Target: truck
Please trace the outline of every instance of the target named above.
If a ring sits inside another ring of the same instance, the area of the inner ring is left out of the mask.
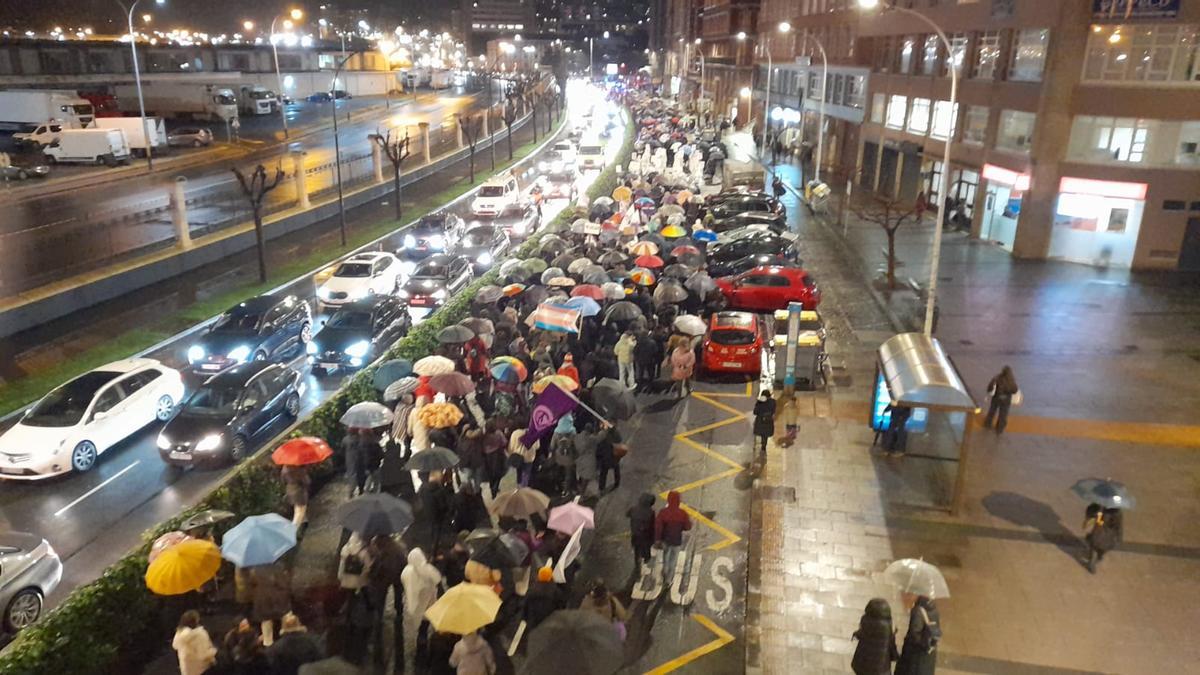
[[[117,102],[116,97],[110,94],[85,91],[79,92],[80,97],[92,104],[95,117],[99,118],[108,117],[121,117],[122,115]]]
[[[239,113],[246,115],[263,115],[277,112],[278,98],[274,92],[260,85],[243,85],[240,89],[238,100]]]
[[[238,117],[237,97],[229,86],[191,82],[143,80],[143,95],[146,113],[165,118],[203,119],[218,122],[228,122]],[[117,85],[114,92],[121,110],[128,114],[139,114],[138,94],[135,85]]]
[[[128,164],[130,160],[130,149],[124,133],[121,129],[63,129],[58,140],[42,150],[50,164],[61,163],[101,164],[112,167],[118,164]]]
[[[51,90],[0,90],[0,129],[23,132],[31,131],[41,125],[53,122],[59,123],[66,127],[87,127],[94,118],[93,106],[73,91]]]
[[[433,70],[431,76],[430,83],[430,87],[435,90],[445,89],[451,86],[452,82],[452,73],[447,70]]]
[[[168,146],[167,134],[164,121],[160,118],[147,116],[144,128],[140,117],[119,117],[97,118],[92,127],[103,129],[121,129],[124,133],[130,150],[135,156],[144,157],[147,151],[147,144],[155,155],[160,155],[166,153]],[[146,136],[149,131],[149,140]]]

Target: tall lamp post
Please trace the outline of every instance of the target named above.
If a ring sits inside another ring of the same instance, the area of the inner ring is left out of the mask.
[[[951,87],[949,105],[950,118],[944,146],[941,176],[939,181],[937,219],[934,229],[924,326],[924,335],[930,336],[932,331],[940,261],[940,254],[943,224],[945,220],[946,198],[948,193],[952,142],[955,125],[954,115],[957,102],[958,68],[952,46],[946,34],[939,25],[921,12],[886,2],[882,7],[882,12],[895,11],[915,17],[935,30],[946,51],[948,68],[951,78]],[[871,10],[881,6],[879,0],[858,0],[859,7],[864,10]],[[934,123],[936,123],[936,106],[935,108]]]
[[[272,46],[274,66],[277,78],[278,98],[279,106],[285,139],[289,139],[289,133],[286,112],[286,107],[283,102],[285,93],[279,64],[276,35],[276,22],[282,17],[278,15],[272,19],[269,37]],[[303,19],[303,11],[296,8],[289,11],[290,20],[285,20],[285,28],[290,28],[290,21]]]
[[[773,70],[773,62],[770,44],[770,34],[768,31],[764,44],[764,50],[768,63],[768,68],[764,104],[764,123],[761,143],[762,147],[761,155],[765,155],[768,146],[767,143],[768,129],[770,125],[770,103],[771,85]],[[779,23],[777,27],[778,32],[786,34],[791,31],[791,24],[785,21]]]
[[[147,168],[153,170],[153,165],[151,135],[147,124],[137,51],[137,41],[133,26],[133,15],[140,0],[134,0],[128,7],[120,0],[116,0],[118,4],[127,14],[127,22],[133,67],[143,133],[143,137],[147,139],[146,150]],[[164,5],[166,0],[155,0],[157,5]]]
[[[821,97],[819,103],[818,133],[816,155],[814,165],[814,181],[820,182],[821,163],[823,159],[823,142],[825,123],[825,102],[827,97],[828,75],[828,66],[826,52],[821,42],[817,38],[807,35],[805,39],[811,39],[817,46],[822,59],[822,74]]]
[[[343,248],[347,243],[347,233],[345,217],[343,188],[340,161],[340,147],[338,125],[337,98],[333,97],[331,104],[335,152],[335,171],[337,186],[340,235],[340,241]],[[331,84],[331,91],[336,90],[338,78],[343,67],[357,52],[344,55],[336,67]]]

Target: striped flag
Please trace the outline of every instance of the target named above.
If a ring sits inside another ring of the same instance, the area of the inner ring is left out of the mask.
[[[543,303],[537,307],[532,316],[533,320],[533,326],[538,329],[554,332],[579,333],[579,322],[581,311],[547,303]]]

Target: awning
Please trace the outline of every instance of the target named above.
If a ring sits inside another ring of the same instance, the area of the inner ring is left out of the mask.
[[[944,410],[978,412],[978,407],[953,364],[942,348],[939,341],[920,333],[905,333],[894,336],[882,344],[878,351],[879,362],[893,402],[907,406]]]

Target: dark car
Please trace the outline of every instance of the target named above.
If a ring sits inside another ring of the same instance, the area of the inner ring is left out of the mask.
[[[464,220],[456,214],[446,211],[439,211],[425,215],[404,234],[401,247],[397,252],[398,256],[411,260],[421,259],[433,254],[446,252],[454,247],[465,229]]]
[[[239,365],[206,381],[189,396],[176,414],[164,427],[158,436],[158,449],[164,462],[178,466],[211,466],[243,460],[252,451],[255,441],[262,439],[275,422],[281,419],[294,420],[299,414],[303,387],[299,372],[285,366],[263,362],[253,362]]]
[[[312,319],[309,305],[295,296],[267,294],[249,299],[231,308],[221,315],[203,336],[188,349],[187,358],[194,373],[209,375],[216,374],[246,361],[277,360],[283,358],[297,347],[302,349],[312,337]]]
[[[715,232],[721,233],[753,225],[764,225],[773,232],[780,233],[786,230],[786,217],[781,214],[758,211],[749,211],[731,215],[723,218],[715,219],[709,227]]]
[[[332,95],[328,92],[316,92],[306,97],[307,102],[328,102],[332,100]]]
[[[708,212],[718,221],[740,213],[749,212],[767,212],[780,215],[782,217],[786,217],[786,210],[784,206],[779,200],[761,193],[748,193],[744,195],[732,195],[715,202],[708,207]]]
[[[734,261],[747,256],[761,254],[770,254],[780,256],[785,260],[794,260],[798,254],[792,241],[767,230],[749,233],[733,241],[723,244],[713,244],[708,249],[708,260],[709,264]]]
[[[407,300],[410,307],[433,308],[440,306],[446,299],[459,292],[469,284],[473,278],[473,269],[470,261],[462,256],[439,254],[430,257],[419,263],[409,279],[399,292],[400,297]]]
[[[541,219],[536,206],[532,204],[524,205],[517,216],[506,216],[493,222],[507,230],[510,240],[517,241],[524,240],[535,232],[540,225]],[[469,229],[486,223],[479,221],[471,221]]]
[[[339,368],[356,368],[372,361],[376,356],[393,343],[407,334],[412,324],[412,320],[403,302],[392,296],[376,296],[342,306],[328,319],[306,347],[315,374],[323,374]]]
[[[479,225],[470,229],[463,235],[455,252],[471,261],[476,271],[488,270],[495,262],[508,252],[510,245],[510,239],[504,227],[496,225]]]
[[[788,266],[799,266],[803,263],[799,260],[788,260],[781,254],[765,253],[750,255],[730,261],[708,263],[706,270],[711,277],[715,278],[736,275],[756,267],[767,265]]]

